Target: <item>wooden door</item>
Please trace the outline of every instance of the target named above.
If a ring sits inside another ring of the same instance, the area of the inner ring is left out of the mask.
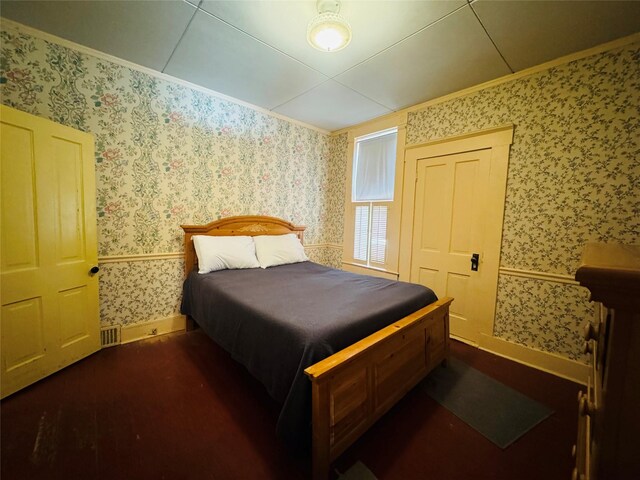
[[[493,315],[493,310],[486,312],[486,301],[483,297],[487,282],[497,282],[497,277],[486,274],[483,263],[487,247],[499,250],[499,245],[485,246],[485,230],[490,212],[487,208],[488,191],[490,182],[491,149],[421,159],[417,161],[411,271],[411,281],[423,284],[433,289],[439,297],[451,297],[455,299],[450,308],[450,334],[477,344],[483,316]],[[477,270],[473,270],[472,255],[478,256]]]
[[[6,396],[100,349],[99,327],[98,280],[90,271],[97,263],[94,152],[92,135],[22,112],[2,106],[1,125],[0,211],[1,217],[1,313],[0,317],[1,357],[1,397]]]

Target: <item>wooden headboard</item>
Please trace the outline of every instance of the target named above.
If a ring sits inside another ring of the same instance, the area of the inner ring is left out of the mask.
[[[280,235],[292,233],[296,234],[303,244],[303,238],[304,226],[296,226],[289,222],[278,218],[265,216],[236,216],[224,218],[204,225],[180,225],[185,233],[184,239],[185,259],[185,276],[189,274],[195,265],[197,265],[197,257],[192,239],[192,235],[225,236],[235,236]]]

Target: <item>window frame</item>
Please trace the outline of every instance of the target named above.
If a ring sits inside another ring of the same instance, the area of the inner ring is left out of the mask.
[[[398,275],[402,192],[404,172],[404,153],[406,141],[406,113],[392,115],[350,130],[348,134],[347,167],[346,173],[343,257],[342,262],[344,269],[358,273],[364,273],[397,279]],[[387,133],[392,130],[396,130],[397,135],[394,187],[393,201],[353,201],[353,188],[356,147],[356,141]],[[386,205],[388,209],[386,231],[386,242],[385,263],[358,260],[354,258],[355,224],[355,208],[359,205]]]

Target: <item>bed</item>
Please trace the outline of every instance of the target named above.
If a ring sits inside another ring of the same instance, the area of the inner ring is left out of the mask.
[[[189,329],[194,321],[214,340],[250,371],[282,406],[277,428],[278,435],[289,444],[304,445],[311,442],[314,479],[327,479],[331,462],[349,446],[432,369],[449,357],[448,309],[452,298],[439,299],[426,287],[343,272],[310,262],[304,262],[261,269],[223,270],[202,275],[194,271],[197,261],[192,235],[223,236],[246,236],[295,234],[302,243],[304,228],[274,217],[244,216],[227,218],[204,225],[185,226],[185,283],[182,310],[187,316]]]

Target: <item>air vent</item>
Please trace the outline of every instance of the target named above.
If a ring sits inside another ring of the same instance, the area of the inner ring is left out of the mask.
[[[121,325],[115,325],[107,327],[101,329],[101,347],[107,347],[116,345],[120,344],[121,340]]]

